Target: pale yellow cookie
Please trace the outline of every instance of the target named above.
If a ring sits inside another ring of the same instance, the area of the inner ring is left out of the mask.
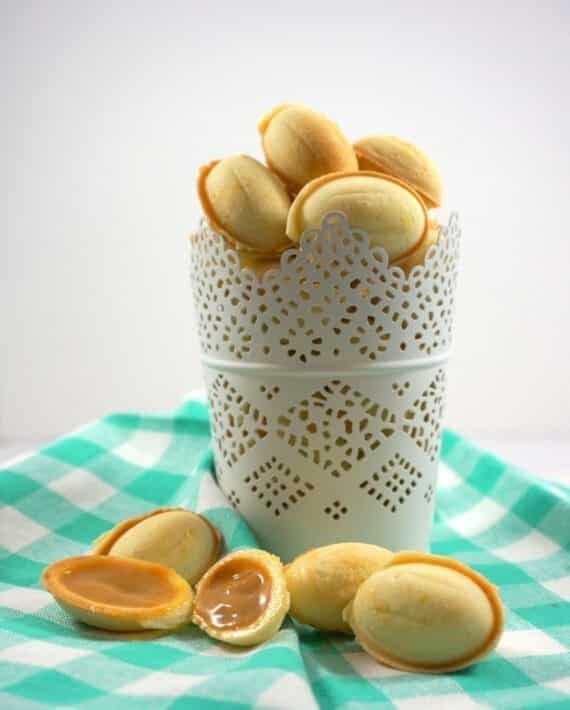
[[[414,266],[425,264],[424,263],[426,255],[430,247],[438,243],[440,225],[430,220],[427,234],[415,250],[406,256],[394,261],[392,265],[401,267],[408,275]]]
[[[305,230],[319,227],[324,216],[333,210],[344,213],[351,227],[363,230],[367,233],[372,245],[384,247],[391,261],[405,257],[419,245],[427,232],[428,224],[426,208],[416,193],[397,179],[374,172],[361,171],[357,172],[330,174],[312,181],[303,188],[292,203],[287,222],[287,234],[291,240],[298,241]]]
[[[453,559],[415,552],[403,552],[395,555],[382,570],[369,577],[359,588],[353,600],[346,608],[344,616],[363,648],[378,661],[399,669],[416,672],[441,673],[466,667],[481,659],[495,647],[503,629],[503,609],[495,587],[479,574]]]
[[[276,107],[260,121],[259,126],[263,150],[267,164],[281,179],[291,194],[295,194],[308,182],[327,173],[342,171],[352,171],[358,168],[356,157],[350,143],[337,126],[325,116],[302,105],[283,104]]]
[[[286,220],[291,200],[281,181],[261,163],[248,155],[236,155],[208,164],[200,169],[197,184],[198,195],[205,215],[213,228],[227,238],[232,244],[239,245],[242,249],[261,254],[278,254],[290,245],[285,233]]]
[[[291,598],[290,615],[298,621],[326,631],[334,631],[351,633],[351,629],[342,616],[343,610],[352,599],[361,583],[372,574],[385,566],[394,554],[388,550],[374,545],[359,543],[340,543],[313,549],[299,556],[285,568],[286,581]]]
[[[378,135],[372,135],[356,141],[353,145],[360,169],[380,172],[397,178],[410,185],[421,197],[428,208],[441,206],[442,194],[442,184],[440,175],[435,165],[422,151],[412,144],[394,136]]]
[[[107,554],[112,556],[139,559],[164,565],[172,568],[191,584],[197,582],[203,574],[217,559],[221,546],[221,537],[218,531],[205,517],[185,509],[163,508],[121,522],[94,542],[92,548],[94,554]]]

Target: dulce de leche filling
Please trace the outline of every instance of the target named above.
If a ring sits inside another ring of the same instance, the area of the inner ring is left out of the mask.
[[[221,565],[201,585],[196,597],[195,613],[210,626],[218,629],[233,630],[244,628],[254,624],[262,615],[269,603],[271,591],[271,580],[268,571],[254,561],[246,559],[233,559]]]
[[[107,563],[96,558],[91,564],[83,564],[63,570],[61,581],[70,592],[96,603],[119,607],[137,607],[142,608],[162,605],[172,598],[174,591],[171,584],[165,575],[119,562],[119,564]]]

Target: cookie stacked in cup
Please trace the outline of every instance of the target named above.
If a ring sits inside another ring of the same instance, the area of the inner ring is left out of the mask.
[[[441,205],[442,185],[438,170],[430,159],[414,145],[392,136],[372,135],[351,144],[337,126],[325,116],[301,105],[284,104],[275,108],[260,121],[259,129],[266,165],[247,155],[241,154],[214,161],[201,168],[198,179],[198,194],[205,215],[211,225],[240,253],[242,265],[260,274],[271,268],[278,268],[281,253],[298,243],[304,231],[319,226],[323,216],[332,211],[343,212],[353,228],[365,230],[373,244],[386,249],[391,263],[407,272],[415,265],[422,264],[429,247],[438,240],[438,224],[427,212]]]

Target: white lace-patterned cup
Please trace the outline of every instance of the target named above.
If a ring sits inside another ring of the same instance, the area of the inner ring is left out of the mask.
[[[456,215],[441,229],[438,243],[429,249],[424,265],[416,266],[407,277],[398,267],[389,267],[385,250],[370,246],[366,233],[350,228],[343,213],[329,213],[318,230],[306,231],[298,248],[284,253],[280,268],[258,277],[250,270],[241,270],[240,258],[204,220],[192,238],[191,271],[205,376],[210,405],[216,471],[220,486],[257,535],[260,544],[287,561],[308,548],[340,541],[362,541],[397,549],[427,550],[432,519],[445,387],[445,373],[451,340],[460,234]]]

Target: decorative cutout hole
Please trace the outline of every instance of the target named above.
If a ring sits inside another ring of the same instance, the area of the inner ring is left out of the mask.
[[[234,509],[239,510],[238,506],[240,505],[241,501],[239,497],[234,489],[231,489],[227,497],[228,497],[230,503]]]
[[[272,400],[276,396],[279,394],[280,390],[279,386],[265,385],[260,385],[260,391],[268,400]]]
[[[340,500],[336,500],[324,508],[324,513],[330,517],[334,520],[338,520],[345,516],[348,512],[348,507],[342,504]]]

